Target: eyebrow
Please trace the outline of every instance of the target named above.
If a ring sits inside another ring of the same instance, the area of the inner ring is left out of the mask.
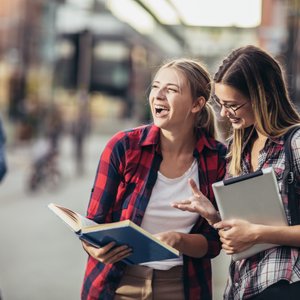
[[[225,103],[230,105],[231,104],[237,105],[240,104],[235,102],[238,100],[228,100],[220,99],[218,96],[214,95],[213,97],[217,98],[218,101],[227,102]]]
[[[174,83],[167,83],[166,86],[174,86],[180,89],[181,88],[178,84]],[[162,83],[160,81],[156,80],[155,79],[152,83],[152,84],[155,83]]]

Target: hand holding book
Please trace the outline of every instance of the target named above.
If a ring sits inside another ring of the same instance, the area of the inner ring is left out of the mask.
[[[246,250],[255,245],[256,240],[256,236],[255,232],[258,225],[257,224],[253,224],[245,220],[237,219],[229,219],[231,220],[226,220],[218,222],[219,223],[214,224],[214,227],[219,230],[219,234],[222,242],[222,247],[226,254],[230,255],[235,253],[239,253]]]
[[[115,247],[116,243],[115,242],[111,242],[104,246],[100,248],[98,248],[83,240],[82,241],[83,247],[86,252],[91,256],[97,260],[105,264],[111,264],[115,263],[124,259],[132,254],[132,250],[128,245],[124,245]]]
[[[99,224],[69,209],[55,204],[51,203],[47,206],[72,229],[80,239],[94,246],[94,247],[84,244],[85,250],[94,257],[101,261],[114,262],[121,258],[126,264],[137,264],[152,261],[157,261],[167,259],[175,258],[179,256],[179,251],[161,241],[151,234],[131,221],[127,220],[105,224]],[[129,251],[131,251],[129,256]]]

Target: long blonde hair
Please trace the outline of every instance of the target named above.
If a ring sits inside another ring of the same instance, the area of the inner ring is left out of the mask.
[[[182,73],[186,78],[190,88],[192,96],[195,102],[200,96],[204,97],[206,103],[198,114],[196,119],[195,128],[204,128],[211,137],[215,138],[217,133],[216,130],[215,115],[211,105],[208,102],[210,98],[211,92],[211,78],[209,73],[200,61],[193,59],[183,58],[178,59],[174,59],[163,64],[159,69],[160,70],[164,68],[172,68]]]
[[[281,66],[272,56],[263,50],[255,46],[249,45],[235,50],[225,59],[214,77],[214,82],[228,85],[236,89],[249,99],[251,103],[255,119],[255,125],[257,130],[263,134],[270,137],[278,137],[283,135],[292,127],[300,123],[300,116],[289,97]],[[232,142],[229,150],[228,157],[230,161],[229,172],[233,175],[239,175],[241,171],[242,145],[245,139],[245,135],[248,130],[240,129],[233,129]]]

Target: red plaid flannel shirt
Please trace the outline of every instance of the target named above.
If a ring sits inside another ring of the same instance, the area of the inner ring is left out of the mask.
[[[105,223],[128,219],[140,225],[150,197],[152,189],[156,181],[159,168],[162,158],[160,148],[160,129],[152,124],[117,133],[108,143],[101,156],[88,208],[87,217],[99,223]],[[210,259],[219,254],[220,250],[220,242],[217,232],[200,216],[197,222],[190,232],[204,235],[208,241],[208,252],[206,256],[201,258],[195,258],[184,256],[184,279],[185,299],[202,300],[208,300],[212,298],[211,277],[211,266]],[[202,191],[215,205],[211,184],[222,179],[225,173],[225,159],[226,149],[224,145],[211,138],[207,137],[203,131],[199,130],[198,135],[198,142],[194,154],[198,162],[200,187]],[[89,300],[103,299],[108,300],[114,298],[114,291],[118,286],[125,267],[123,262],[105,265],[89,257],[87,264],[82,290],[82,299]]]

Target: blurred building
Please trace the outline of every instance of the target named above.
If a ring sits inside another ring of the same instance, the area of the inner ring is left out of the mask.
[[[135,118],[143,121],[146,99],[146,91],[151,78],[152,68],[159,65],[164,57],[171,54],[166,52],[161,47],[134,30],[127,24],[117,19],[105,7],[99,4],[94,11],[90,11],[80,26],[70,27],[66,19],[73,8],[68,5],[62,6],[59,10],[57,22],[58,33],[56,43],[55,83],[58,88],[63,88],[70,91],[83,90],[87,91],[91,97],[91,102],[100,104],[93,106],[93,111],[98,111],[101,117],[106,117]],[[113,107],[119,107],[119,111],[112,115]],[[112,109],[110,113],[104,109],[108,106]],[[105,101],[109,99],[110,104]]]
[[[286,72],[286,79],[288,83],[290,93],[292,100],[300,110],[300,30],[299,32],[300,24],[300,0],[263,0],[262,15],[262,21],[258,31],[259,45],[273,54],[280,60],[284,67]]]
[[[293,100],[296,104],[300,111],[300,0],[288,0],[287,27],[287,36],[288,36],[286,45],[283,48],[283,52],[285,55],[285,60],[287,68],[289,87],[290,85],[290,92]]]
[[[0,73],[1,79],[0,94],[2,95],[0,103],[1,107],[8,112],[11,119],[16,120],[26,117],[26,109],[27,101],[48,101],[51,96],[51,66],[53,63],[53,55],[49,55],[50,49],[53,49],[54,35],[54,27],[55,11],[57,7],[62,1],[57,0],[53,1],[33,0],[2,0],[0,6]],[[38,81],[43,78],[43,85]]]
[[[224,56],[234,48],[247,44],[257,44],[274,54],[284,63],[292,97],[298,104],[300,87],[299,34],[299,0],[253,0],[257,5],[261,2],[261,10],[256,14],[255,19],[241,25],[240,21],[247,21],[236,13],[235,20],[218,22],[232,11],[228,5],[234,1],[220,2],[217,11],[211,2],[192,1],[188,3],[179,1],[117,0],[1,0],[0,7],[0,108],[8,114],[13,122],[22,119],[29,119],[28,115],[40,110],[43,106],[59,105],[67,122],[71,123],[78,112],[81,102],[85,101],[92,119],[118,118],[133,119],[142,122],[148,119],[147,102],[147,91],[153,71],[167,58],[183,56],[196,57],[202,60],[213,74]],[[239,1],[236,8],[246,12],[251,10],[247,6],[250,2]],[[189,21],[185,8],[196,8],[189,11],[193,13],[195,24]],[[159,3],[165,3],[164,10],[158,7]],[[223,13],[227,9],[228,14]]]

